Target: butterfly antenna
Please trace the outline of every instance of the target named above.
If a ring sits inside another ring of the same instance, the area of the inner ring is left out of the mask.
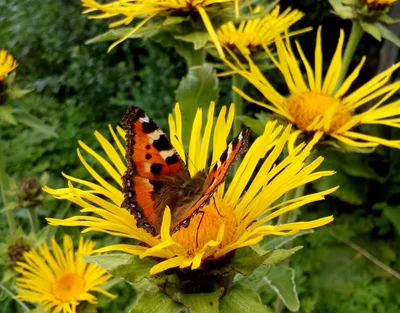
[[[220,217],[224,218],[226,216],[224,216],[219,212],[216,202],[215,197],[211,198],[213,199],[215,208],[216,210],[220,216]]]
[[[188,152],[187,154],[184,148],[183,144],[179,139],[176,134],[174,136],[175,138],[181,146],[184,152],[185,156],[189,163],[190,162],[198,173],[198,171],[199,171],[194,163],[189,157]]]
[[[205,212],[203,211],[199,211],[198,214],[202,214],[202,216],[198,225],[196,235],[196,247],[197,249],[199,245],[198,240],[199,231],[202,221],[204,217]]]

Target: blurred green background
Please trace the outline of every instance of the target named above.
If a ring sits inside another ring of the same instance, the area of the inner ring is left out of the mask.
[[[76,155],[77,141],[81,139],[90,146],[97,146],[93,131],[107,132],[108,124],[116,125],[130,104],[140,106],[165,129],[167,125],[167,116],[175,103],[175,90],[186,71],[184,60],[173,51],[150,41],[134,40],[127,41],[106,54],[108,44],[84,45],[86,40],[108,29],[105,20],[89,20],[81,14],[81,5],[79,0],[1,0],[0,5],[0,47],[9,50],[18,61],[17,80],[20,87],[35,89],[29,95],[12,103],[17,107],[22,107],[57,129],[58,138],[47,137],[23,126],[0,128],[0,144],[7,157],[7,171],[17,180],[30,176],[40,177],[46,171],[49,175],[49,186],[56,187],[64,185],[61,170],[79,178],[86,174]],[[400,280],[369,261],[363,254],[367,252],[400,273],[400,152],[381,147],[369,155],[343,155],[336,152],[326,152],[326,161],[323,165],[324,169],[335,169],[338,173],[329,180],[307,188],[322,188],[321,184],[341,184],[340,192],[324,201],[301,209],[301,219],[307,220],[334,214],[335,219],[333,223],[297,240],[296,245],[304,245],[305,249],[294,255],[290,263],[296,270],[297,289],[301,302],[300,312],[387,313],[400,313]],[[326,66],[336,46],[339,29],[343,27],[348,35],[351,23],[339,19],[330,12],[330,6],[327,0],[307,0],[303,1],[281,1],[282,7],[292,6],[303,11],[306,15],[294,28],[323,25],[323,47]],[[363,54],[368,56],[368,61],[354,87],[364,82],[376,73],[381,44],[365,34],[354,58],[355,64]],[[123,312],[132,300],[134,291],[125,283],[121,282],[110,290],[119,296],[117,300],[102,303],[99,312]],[[65,208],[65,202],[49,201],[39,205],[40,223],[45,226],[45,216],[53,216]],[[308,56],[314,51],[315,31],[298,37]],[[222,79],[220,83],[221,93],[220,105],[231,103],[230,79]],[[19,307],[4,295],[1,299],[0,312],[18,312]],[[377,128],[368,128],[369,133],[378,133],[387,138],[399,138],[400,132]],[[272,307],[276,294],[266,287],[263,293],[263,301]],[[98,241],[98,246],[117,240],[98,234],[87,234]],[[271,70],[268,76],[278,88],[283,88],[282,78]],[[58,228],[57,237],[66,232],[78,237],[80,229]],[[0,221],[1,239],[7,235],[6,219],[2,217]],[[27,217],[22,211],[16,218],[28,226]],[[257,113],[261,108],[249,105],[247,114]],[[348,245],[348,240],[363,249],[359,252]],[[77,208],[69,207],[66,216],[70,216],[77,212]]]

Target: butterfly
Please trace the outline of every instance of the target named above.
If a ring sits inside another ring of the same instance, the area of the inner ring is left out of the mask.
[[[165,206],[169,207],[171,211],[171,224],[170,233],[172,234],[182,227],[188,227],[191,220],[199,211],[202,207],[209,203],[218,186],[224,182],[229,169],[236,159],[246,153],[249,134],[249,128],[244,128],[239,134],[227,147],[210,171],[200,170],[191,178],[188,168],[165,135],[153,120],[141,109],[137,107],[130,107],[122,120],[120,124],[126,132],[126,140],[127,144],[126,155],[127,169],[122,178],[124,199],[121,205],[132,213],[135,217],[138,227],[143,228],[154,236],[159,235]]]

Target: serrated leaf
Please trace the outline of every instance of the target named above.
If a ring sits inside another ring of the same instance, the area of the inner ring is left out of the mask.
[[[266,306],[262,304],[259,296],[256,292],[249,288],[237,283],[226,292],[225,296],[222,297],[220,301],[220,313],[255,313],[253,312],[262,313],[272,313]]]
[[[295,278],[295,271],[291,268],[287,266],[283,265],[276,265],[272,267],[265,278],[266,283],[275,291],[278,296],[289,310],[293,312],[297,312],[300,308],[300,304],[297,293],[296,289]]]
[[[376,26],[380,33],[382,37],[390,41],[399,47],[400,47],[400,38],[393,32],[390,29],[379,23],[376,23]]]
[[[274,250],[279,248],[283,246],[287,243],[291,241],[292,241],[298,237],[308,234],[310,234],[314,232],[313,230],[304,230],[290,236],[274,236],[276,237],[268,236],[272,238],[270,238],[266,237],[262,242],[261,240],[260,246],[265,250]]]
[[[262,265],[256,269],[248,276],[244,276],[240,274],[236,275],[235,279],[234,281],[239,283],[244,286],[249,288],[257,292],[260,288],[260,287],[265,285],[264,277],[266,276],[270,268],[270,266],[266,266]]]
[[[377,24],[373,23],[369,23],[361,21],[359,21],[359,23],[361,27],[364,31],[368,33],[376,39],[376,40],[381,41],[382,37],[380,32],[378,28],[377,29]]]
[[[13,111],[12,107],[7,105],[1,105],[0,108],[0,125],[4,123],[15,125],[17,124],[17,122],[14,116],[12,111]]]
[[[212,293],[202,293],[188,294],[180,293],[178,297],[180,302],[184,304],[188,308],[191,313],[219,313],[219,300],[223,293],[223,289],[222,288]]]
[[[351,19],[355,17],[355,15],[351,7],[343,5],[341,0],[329,0],[329,2],[331,5],[334,11],[333,13],[334,13],[339,16],[343,19]]]
[[[209,36],[208,32],[193,32],[186,35],[178,36],[173,36],[177,39],[185,41],[193,44],[195,50],[198,50],[204,47],[206,44],[208,40]]]
[[[147,258],[141,259],[137,256],[126,254],[120,253],[122,254],[111,254],[92,256],[85,256],[84,259],[87,262],[94,263],[107,270],[115,277],[121,277],[128,281],[128,282],[135,283],[149,276],[149,271],[156,263],[156,262]]]
[[[272,265],[277,263],[287,258],[303,248],[302,246],[298,246],[290,249],[278,249],[271,252],[271,253],[266,260],[264,260],[263,264],[266,265]]]
[[[15,119],[20,123],[21,123],[36,130],[45,135],[51,137],[55,137],[57,138],[58,136],[53,127],[49,126],[45,124],[37,118],[25,111],[20,109],[14,109],[13,111]]]
[[[208,64],[203,64],[205,65],[191,67],[187,75],[181,81],[176,92],[176,97],[180,105],[183,120],[182,125],[184,126],[183,131],[184,143],[186,144],[191,132],[191,130],[196,112],[198,108],[202,108],[204,113],[206,113],[211,101],[217,101],[219,97],[219,92],[218,81],[215,70]]]
[[[153,292],[146,292],[140,297],[135,305],[128,313],[176,313],[181,310],[182,306],[174,301],[165,294],[160,291]]]

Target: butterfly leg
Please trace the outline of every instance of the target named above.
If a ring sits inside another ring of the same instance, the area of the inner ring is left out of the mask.
[[[220,216],[220,217],[224,218],[225,216],[222,215],[219,211],[217,207],[216,200],[215,202],[215,197],[211,198],[213,199],[215,208],[217,212]]]

